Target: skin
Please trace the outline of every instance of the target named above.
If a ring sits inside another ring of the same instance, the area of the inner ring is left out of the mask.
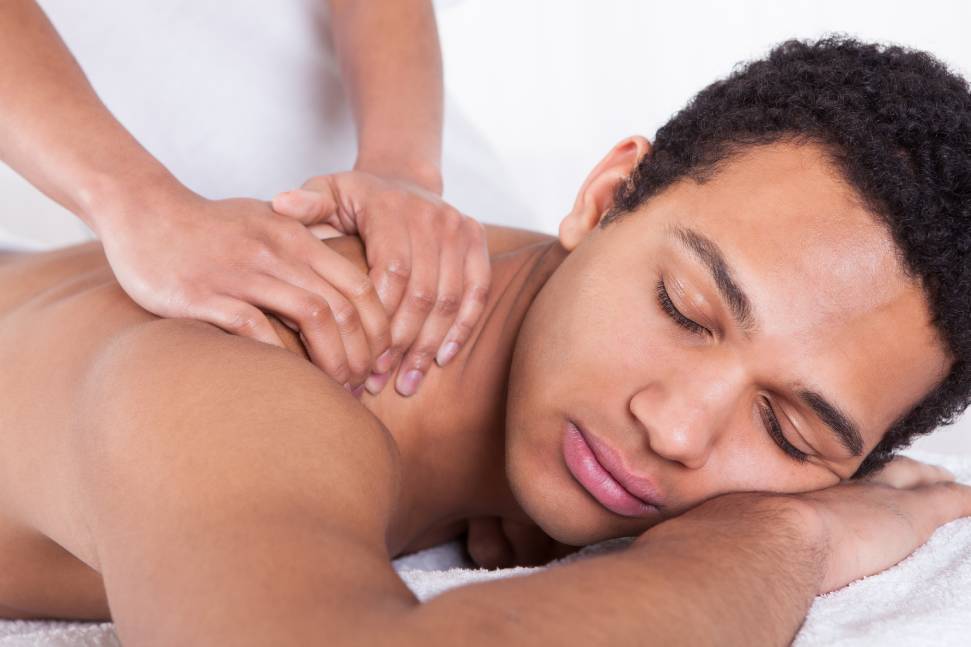
[[[713,625],[728,645],[790,640],[814,594],[896,563],[943,522],[971,512],[971,498],[962,487],[930,486],[948,477],[933,468],[905,467],[899,493],[888,485],[840,485],[800,499],[717,494],[740,491],[803,492],[832,486],[863,460],[842,456],[811,417],[786,401],[784,383],[812,377],[859,422],[866,451],[877,443],[883,427],[940,380],[950,361],[933,333],[921,290],[896,267],[889,238],[832,173],[818,148],[781,144],[750,151],[705,185],[681,182],[621,221],[597,229],[614,186],[649,149],[646,140],[634,137],[616,146],[587,178],[556,239],[515,230],[489,229],[495,285],[482,321],[448,369],[430,375],[420,395],[405,399],[388,392],[356,400],[308,363],[298,338],[276,323],[291,353],[228,335],[200,322],[156,319],[130,302],[114,282],[96,244],[9,259],[2,267],[0,353],[22,370],[3,379],[0,428],[32,430],[3,436],[4,554],[11,563],[33,563],[0,602],[24,614],[103,618],[109,601],[119,634],[149,644],[219,636],[244,623],[248,642],[316,634],[322,620],[335,628],[334,643],[365,644],[376,636],[352,633],[339,619],[350,617],[397,624],[404,644],[479,625],[490,608],[524,609],[507,628],[530,626],[552,638],[578,640],[577,626],[551,621],[552,610],[580,604],[629,641],[647,622],[661,641]],[[484,517],[534,524],[568,546],[644,532],[636,551],[441,597],[420,610],[386,563],[391,557],[458,535],[469,520]],[[576,419],[622,454],[629,468],[648,473],[663,494],[660,514],[628,519],[603,509],[569,474],[559,453],[564,419]],[[672,222],[694,227],[723,247],[751,301],[762,331],[746,340],[737,333],[700,268],[664,234]],[[752,409],[754,394],[765,388],[820,456],[797,464],[770,441]],[[719,334],[714,342],[680,330],[653,301],[653,275],[659,271],[683,284],[677,306]],[[326,243],[361,265],[364,251],[353,238]],[[200,617],[198,601],[230,594],[233,601]],[[155,626],[158,607],[186,619],[179,628]],[[696,622],[669,622],[667,614],[696,613]],[[278,624],[252,624],[260,612]],[[319,556],[342,554],[340,564]]]
[[[490,282],[488,256],[481,225],[442,200],[441,156],[442,100],[441,57],[433,9],[429,0],[382,0],[363,4],[341,0],[328,2],[336,52],[351,101],[360,144],[353,170],[309,178],[302,191],[281,193],[271,203],[244,198],[212,200],[192,192],[144,148],[107,109],[47,17],[34,0],[13,0],[0,4],[0,111],[0,160],[90,226],[103,242],[105,255],[122,288],[138,305],[159,316],[199,318],[232,333],[284,347],[266,313],[271,312],[301,334],[312,361],[338,382],[379,392],[397,370],[399,394],[414,394],[440,348],[460,346],[480,315]],[[343,233],[359,235],[368,245],[369,268],[355,268],[316,239],[302,224],[326,223]],[[326,185],[331,207],[307,198]],[[439,365],[448,363],[448,354],[440,354]]]

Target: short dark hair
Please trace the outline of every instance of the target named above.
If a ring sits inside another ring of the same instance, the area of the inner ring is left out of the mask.
[[[711,83],[657,131],[652,150],[617,189],[612,210],[602,219],[601,227],[634,210],[683,177],[704,183],[728,160],[749,147],[785,141],[820,144],[842,176],[889,231],[898,249],[904,271],[922,285],[937,334],[953,361],[947,376],[907,413],[893,423],[853,477],[860,477],[878,468],[915,437],[952,422],[971,402],[971,185],[971,95],[966,81],[928,53],[897,46],[864,43],[834,34],[816,41],[789,40],[773,48],[766,58],[740,65],[727,78]]]

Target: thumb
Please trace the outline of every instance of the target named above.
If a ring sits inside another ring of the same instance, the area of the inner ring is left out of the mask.
[[[330,192],[322,192],[304,189],[297,189],[277,194],[272,200],[272,208],[279,214],[293,218],[307,226],[324,222],[339,225],[339,221],[334,217],[337,209],[336,201]]]

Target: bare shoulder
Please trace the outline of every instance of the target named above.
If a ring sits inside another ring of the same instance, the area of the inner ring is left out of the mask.
[[[491,224],[486,224],[484,227],[486,234],[489,251],[492,256],[496,256],[536,244],[554,241],[555,237],[535,231]]]
[[[89,519],[98,563],[119,636],[143,644],[177,644],[234,634],[249,644],[269,644],[282,630],[308,636],[326,623],[338,628],[342,618],[361,616],[393,600],[399,606],[414,600],[390,566],[384,537],[396,498],[399,479],[397,449],[388,431],[346,391],[309,363],[287,351],[226,334],[206,324],[183,320],[159,320],[117,339],[92,368],[84,394],[86,427],[77,440],[78,502]],[[177,626],[159,626],[161,616],[181,618]]]
[[[93,470],[80,475],[101,487],[99,473],[111,473],[114,478],[131,478],[133,487],[166,495],[175,487],[184,488],[179,497],[187,507],[194,499],[259,495],[291,506],[299,502],[322,513],[342,496],[342,510],[356,510],[341,521],[377,531],[394,504],[398,477],[397,446],[380,421],[323,372],[291,352],[225,333],[206,323],[173,319],[151,321],[120,336],[109,345],[93,365],[82,388],[80,419],[84,421],[75,456]],[[346,507],[365,495],[372,497],[369,506]],[[338,494],[333,487],[336,477],[347,486]]]

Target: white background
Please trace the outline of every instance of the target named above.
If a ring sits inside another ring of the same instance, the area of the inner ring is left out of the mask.
[[[730,72],[735,63],[764,55],[773,44],[788,38],[811,38],[833,31],[927,50],[971,78],[971,3],[938,0],[921,2],[771,1],[658,3],[639,0],[444,0],[438,3],[447,84],[445,164],[446,198],[481,220],[554,232],[586,173],[615,142],[634,132],[649,136],[703,86]],[[42,3],[108,106],[148,148],[194,190],[211,197],[245,195],[266,198],[317,173],[346,167],[353,161],[349,119],[312,0],[236,0],[102,1],[46,0]],[[0,164],[0,233],[47,246],[72,242],[89,235],[78,222]],[[971,452],[971,415],[918,443],[923,449]]]

